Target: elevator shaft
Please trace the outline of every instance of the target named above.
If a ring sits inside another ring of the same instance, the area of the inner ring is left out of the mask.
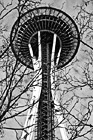
[[[52,43],[50,43],[52,38],[50,37],[52,37],[50,33],[42,33],[41,36],[41,44],[42,60],[42,87],[39,103],[38,109],[38,113],[37,130],[37,140],[54,140],[54,132],[53,128],[54,124],[54,103],[52,99],[51,86],[51,78],[50,74],[51,68],[51,47]],[[51,38],[48,38],[49,37]]]

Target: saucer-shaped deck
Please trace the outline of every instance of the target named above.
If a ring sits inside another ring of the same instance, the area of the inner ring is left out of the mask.
[[[79,47],[80,39],[79,32],[77,27],[75,23],[70,16],[69,16],[64,12],[60,10],[54,8],[48,7],[38,7],[40,8],[35,8],[25,13],[19,18],[17,20],[14,25],[12,29],[10,38],[12,49],[17,59],[22,63],[29,68],[33,69],[33,59],[30,52],[29,48],[29,44],[32,48],[33,54],[36,59],[38,60],[39,53],[39,45],[38,40],[41,40],[41,51],[44,44],[47,43],[51,44],[50,47],[50,53],[52,53],[53,41],[54,34],[56,34],[56,39],[54,57],[54,63],[57,67],[58,68],[63,67],[66,65],[73,59],[77,52]],[[59,51],[60,51],[58,62],[57,63],[57,59]],[[38,31],[40,34],[40,38],[38,38]],[[45,35],[45,39],[44,37]]]

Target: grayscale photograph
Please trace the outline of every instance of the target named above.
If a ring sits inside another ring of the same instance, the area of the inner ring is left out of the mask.
[[[0,0],[0,140],[93,140],[93,71],[93,0]]]

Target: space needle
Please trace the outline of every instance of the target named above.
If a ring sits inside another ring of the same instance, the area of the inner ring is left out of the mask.
[[[23,131],[22,134],[21,140],[56,140],[55,125],[55,109],[59,108],[55,105],[59,105],[59,103],[55,100],[54,95],[55,90],[52,89],[55,87],[55,71],[62,68],[68,64],[75,56],[78,50],[80,42],[80,38],[79,33],[77,26],[72,18],[64,12],[58,9],[51,7],[40,7],[29,10],[17,19],[13,26],[11,33],[10,40],[12,45],[12,50],[15,56],[22,64],[31,69],[38,72],[38,77],[36,77],[35,85],[36,83],[36,86],[39,80],[41,81],[41,86],[37,85],[33,91],[33,95],[31,99],[31,103],[32,105],[34,99],[35,103],[38,99],[38,102],[31,108],[28,111],[27,117],[25,122],[24,127],[31,126],[26,129],[26,131]],[[58,117],[58,122],[60,125],[61,136],[62,140],[68,140],[65,129],[63,124],[60,124],[61,120],[62,120],[62,116]]]

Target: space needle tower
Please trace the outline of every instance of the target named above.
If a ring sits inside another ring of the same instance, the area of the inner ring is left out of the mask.
[[[37,84],[40,79],[41,83],[41,86],[36,86],[34,90],[33,89],[33,94],[31,101],[31,105],[34,101],[39,101],[31,108],[28,111],[27,117],[24,126],[24,128],[28,126],[30,126],[26,129],[27,130],[22,132],[21,140],[56,140],[55,123],[55,108],[57,109],[56,103],[57,105],[58,103],[54,97],[54,92],[56,92],[52,89],[55,87],[55,71],[65,66],[73,59],[77,52],[79,47],[80,39],[78,28],[72,18],[64,12],[58,9],[50,7],[40,7],[29,10],[20,17],[17,20],[13,26],[11,33],[10,39],[12,46],[12,50],[15,56],[22,64],[31,69],[38,72],[40,74],[36,78],[35,84],[38,85]],[[58,118],[58,122],[60,125],[61,137],[62,140],[68,140],[68,139],[65,133],[65,129],[62,123],[61,125],[60,123],[62,119],[61,116]],[[34,100],[33,98],[34,96],[35,98]]]

